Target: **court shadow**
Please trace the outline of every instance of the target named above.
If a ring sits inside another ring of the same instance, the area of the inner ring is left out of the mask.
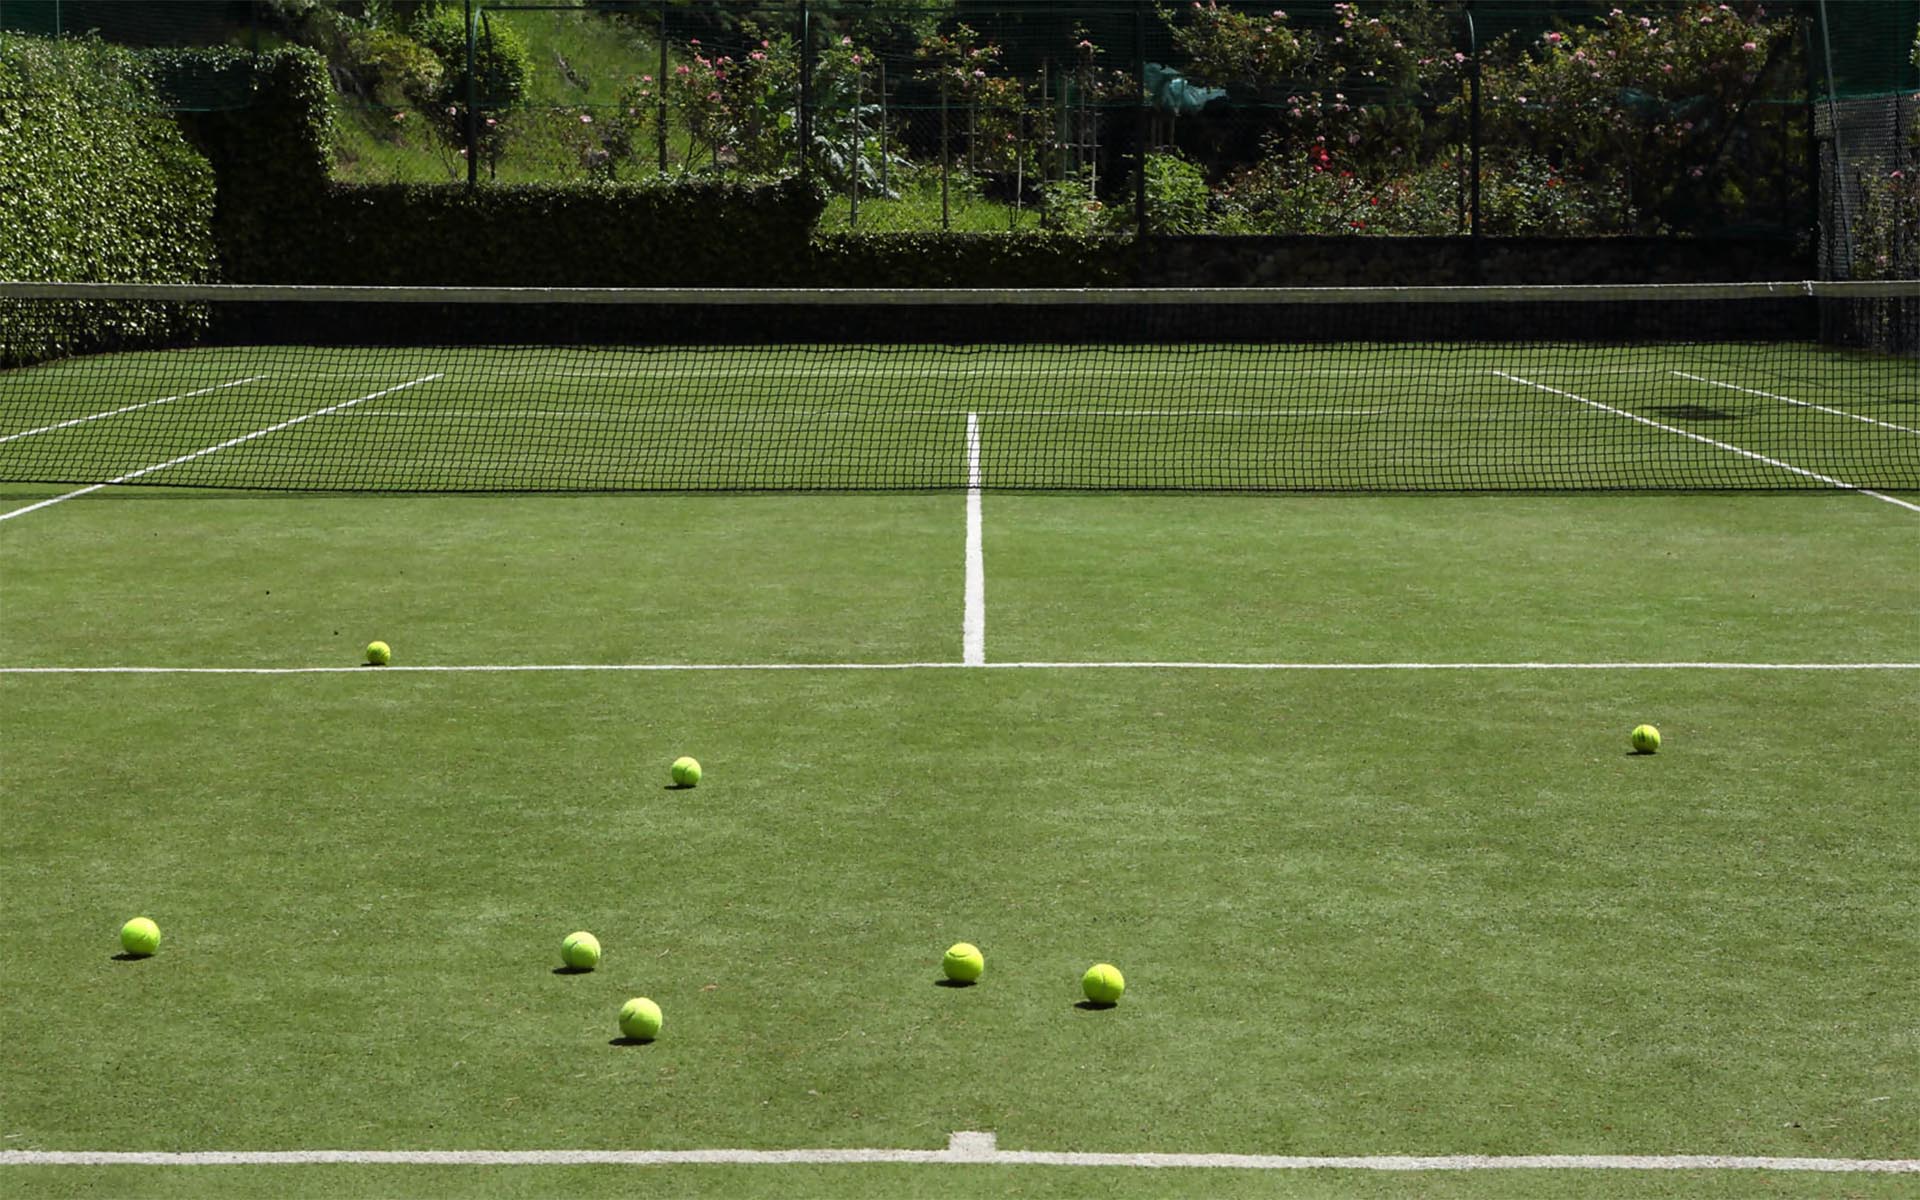
[[[945,978],[940,978],[933,981],[936,987],[955,989],[964,989],[973,987],[977,985],[977,981],[964,981]]]
[[[1118,1004],[1111,1002],[1098,1002],[1090,1000],[1083,1000],[1073,1005],[1076,1009],[1087,1011],[1103,1011],[1116,1008]]]
[[[654,1038],[638,1038],[622,1036],[610,1039],[608,1044],[612,1046],[641,1046],[653,1044]]]
[[[1646,411],[1669,419],[1700,422],[1715,422],[1737,420],[1737,414],[1724,409],[1709,406],[1693,404],[1648,406]]]
[[[587,967],[575,967],[562,965],[553,969],[551,973],[557,975],[574,975],[591,974],[594,968]]]
[[[127,952],[122,953],[111,956],[111,961],[120,962],[140,962],[145,961],[154,956],[148,955],[140,955]]]
[[[663,789],[672,792],[682,792],[695,790],[695,785],[670,784],[664,786]]]

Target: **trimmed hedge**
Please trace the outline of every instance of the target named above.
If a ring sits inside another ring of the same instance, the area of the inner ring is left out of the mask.
[[[384,285],[605,286],[755,286],[793,283],[804,274],[809,235],[824,202],[811,186],[790,179],[779,183],[605,184],[496,186],[469,191],[464,185],[333,185],[323,194],[317,225],[283,248],[280,278],[305,283]]]
[[[143,61],[136,54],[90,39],[50,41],[0,33],[0,201],[0,278],[25,280],[190,282],[208,279],[214,265],[214,174],[159,108]],[[190,316],[152,304],[28,306],[0,315],[0,366],[165,336]]]
[[[211,162],[218,184],[214,222],[223,277],[230,282],[278,282],[288,279],[290,262],[312,255],[330,170],[330,89],[325,60],[312,50],[292,46],[257,55],[232,47],[159,50],[150,52],[154,75],[184,134]]]
[[[991,288],[1120,286],[1136,280],[1142,244],[1130,237],[1059,234],[950,234],[930,232],[906,234],[837,234],[820,236],[808,247],[803,276],[793,281],[798,286],[867,287],[968,287]]]

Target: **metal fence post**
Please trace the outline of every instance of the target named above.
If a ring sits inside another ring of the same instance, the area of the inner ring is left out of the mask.
[[[465,50],[466,66],[466,107],[464,135],[467,164],[467,185],[470,191],[477,188],[478,150],[477,87],[475,64],[476,54],[476,25],[473,0],[464,0],[466,44]]]
[[[1474,260],[1477,266],[1479,259],[1479,239],[1481,235],[1482,132],[1481,65],[1477,35],[1473,19],[1472,4],[1469,0],[1465,13],[1469,44],[1470,129],[1470,181],[1469,232],[1475,247]]]
[[[669,74],[668,21],[667,5],[662,2],[659,13],[659,61],[657,78],[657,127],[656,136],[659,173],[664,176],[668,169],[668,135],[667,130],[668,114],[667,91]]]
[[[810,6],[803,1],[799,7],[799,94],[798,100],[799,174],[802,179],[810,179],[810,162],[813,139],[812,132],[813,100],[813,63]]]
[[[1134,74],[1139,93],[1136,108],[1136,155],[1137,163],[1135,197],[1136,237],[1148,233],[1147,182],[1149,127],[1149,112],[1144,72],[1145,38],[1145,0],[1134,0]]]

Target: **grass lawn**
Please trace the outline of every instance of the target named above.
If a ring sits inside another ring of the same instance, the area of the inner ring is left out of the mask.
[[[1329,1155],[1694,1154],[1910,1158],[1920,1126],[1911,999],[1920,985],[1920,810],[1906,781],[1920,776],[1920,571],[1912,513],[1863,496],[1211,497],[990,494],[983,501],[987,661],[1908,663],[1907,670],[1528,669],[1319,671],[1124,668],[430,672],[366,668],[296,675],[0,674],[9,748],[0,850],[0,1148],[18,1150],[943,1148],[955,1130],[991,1131],[1002,1150]],[[351,667],[373,637],[393,643],[397,667],[958,662],[964,509],[960,495],[446,497],[258,495],[107,489],[0,524],[0,667]],[[650,1167],[0,1167],[11,1193],[608,1194],[929,1194],[943,1192],[1421,1196],[1896,1195],[1911,1176],[1622,1171],[1296,1172],[1014,1166],[676,1166]],[[661,1002],[667,1025],[652,1045],[613,1045],[618,1005],[639,993]],[[1116,1009],[1079,1008],[1078,974],[1101,959],[1128,974]],[[964,938],[987,954],[979,987],[936,987],[942,950]],[[166,938],[153,959],[121,961],[113,931],[136,913],[156,918]],[[607,958],[592,974],[555,974],[563,935],[594,930]],[[668,789],[666,764],[685,752],[706,766],[697,790]],[[1626,730],[1645,719],[1667,737],[1658,756],[1629,755]],[[8,485],[1,510],[63,489]]]

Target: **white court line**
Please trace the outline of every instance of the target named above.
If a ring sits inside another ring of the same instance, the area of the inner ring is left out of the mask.
[[[1807,408],[1901,432],[1920,434],[1919,430],[1835,408],[1764,391],[1733,384],[1673,369],[1672,374],[1689,380]]]
[[[1582,403],[1599,410],[1686,438],[1802,476],[1822,482],[1839,489],[1856,492],[1920,514],[1920,505],[1868,489],[1749,450],[1641,416],[1637,414],[1566,391],[1494,369],[1491,373],[1507,380]]]
[[[981,451],[978,414],[969,412],[967,416],[968,489],[966,499],[965,572],[963,609],[963,664],[970,666],[985,666],[985,608],[982,517],[981,506]]]
[[[209,455],[347,407],[441,378],[441,374],[435,373],[393,387],[296,417],[208,447],[52,498],[0,514],[1,522],[71,499]]]
[[[0,666],[0,675],[240,675],[411,674],[795,672],[845,672],[985,669],[990,670],[1168,670],[1270,672],[1338,672],[1713,671],[1809,672],[1832,671],[1920,671],[1920,662],[1791,663],[1686,661],[1650,662],[1369,662],[1075,661],[938,662],[920,661],[888,663],[749,663],[501,664],[269,667],[112,666],[75,667],[51,666]]]
[[[746,405],[731,404],[723,415],[700,406],[664,407],[638,404],[619,408],[524,408],[505,402],[494,408],[416,408],[356,410],[338,415],[355,418],[467,420],[474,417],[543,416],[578,418],[622,417],[643,418],[661,423],[682,424],[689,415],[708,413],[717,421],[732,422]],[[1386,414],[1390,409],[1380,408],[1261,409],[986,409],[976,414],[989,417],[1070,416],[1129,417],[1133,416],[1224,417],[1251,419],[1297,419],[1330,416],[1369,416]],[[887,417],[897,415],[959,416],[963,410],[956,408],[904,408],[881,405],[858,408],[824,408],[811,406],[802,401],[769,403],[760,407],[792,410],[807,417]]]
[[[118,408],[6,435],[0,437],[0,443],[45,433],[80,424],[201,395],[257,381],[267,376],[255,375],[188,392],[149,401],[132,404]]]
[[[1920,1159],[1873,1159],[1694,1155],[1426,1155],[1297,1156],[1219,1153],[1000,1151],[994,1133],[955,1132],[944,1150],[875,1149],[507,1150],[101,1151],[0,1150],[0,1166],[252,1166],[363,1165],[471,1166],[863,1165],[867,1164],[1026,1165],[1101,1168],[1278,1170],[1354,1170],[1395,1172],[1512,1170],[1719,1171],[1903,1174],[1920,1173]]]

